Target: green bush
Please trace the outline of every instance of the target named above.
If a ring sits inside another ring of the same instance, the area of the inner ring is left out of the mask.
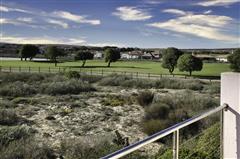
[[[119,96],[115,95],[107,95],[106,98],[105,98],[101,101],[101,105],[102,104],[106,106],[123,106],[125,104],[129,104],[129,105],[134,103],[134,99],[132,99],[132,98],[128,96],[129,97],[118,95]]]
[[[190,118],[196,114],[214,107],[218,106],[219,102],[218,103],[217,99],[213,99],[207,96],[199,95],[192,94],[190,91],[185,91],[185,92],[174,94],[162,96],[149,106],[145,108],[145,115],[143,121],[143,128],[144,132],[150,135],[154,132],[156,132],[166,128],[180,122]],[[186,134],[191,135],[199,131],[200,129],[199,125],[201,125],[201,121],[197,123],[192,125],[185,129],[182,133],[184,134],[183,136],[187,137]],[[207,120],[202,121],[202,122],[211,123],[213,123],[208,120],[212,120],[212,118]],[[156,124],[154,126],[154,122],[155,120]]]
[[[73,159],[77,158],[86,159],[97,159],[109,154],[122,148],[124,147],[120,146],[119,146],[115,144],[111,143],[105,139],[96,140],[92,139],[85,140],[81,139],[67,139],[61,143],[61,152],[62,152],[65,159]],[[125,159],[146,159],[148,158],[142,155],[137,152],[136,152],[122,158]]]
[[[17,116],[14,110],[10,109],[0,109],[0,125],[14,125],[18,124],[21,120],[21,118]]]
[[[181,146],[179,153],[179,158],[204,159],[219,159],[220,157],[220,151],[216,151],[219,150],[220,150],[220,127],[218,123],[216,124],[215,124],[203,131],[203,133],[198,137],[194,137],[191,139],[184,141],[184,145]],[[159,153],[156,157],[158,159],[172,159],[172,150],[170,147],[168,150],[163,153]]]
[[[211,83],[211,84],[204,86],[203,92],[205,92],[211,94],[220,94],[220,83]]]
[[[151,120],[144,121],[142,124],[142,126],[143,132],[149,135],[151,135],[160,131],[166,128],[170,125],[169,120],[163,120],[153,119],[149,119]]]
[[[145,92],[140,92],[138,96],[137,95],[137,100],[139,104],[139,105],[143,106],[147,106],[152,103],[154,96],[154,94],[152,92],[148,91],[143,91]]]
[[[14,126],[8,127],[10,126],[4,126],[0,128],[0,150],[5,146],[9,146],[7,145],[13,141],[22,139],[26,139],[32,135],[35,131],[31,128],[27,126],[21,125],[23,126]]]
[[[59,82],[45,83],[40,86],[42,94],[43,93],[52,95],[65,94],[79,94],[80,92],[84,92],[95,91],[95,87],[94,89],[92,86],[85,82],[83,82],[80,80],[70,79],[72,80],[61,82]]]
[[[16,107],[16,104],[14,102],[7,100],[0,100],[0,109],[7,108],[12,108]]]
[[[14,82],[14,83],[3,85],[4,86],[0,88],[0,95],[3,96],[10,96],[14,97],[23,96],[28,96],[33,95],[37,93],[37,90],[35,86],[27,84],[28,83],[18,82]]]
[[[0,73],[0,80],[4,83],[17,82],[15,81],[23,82],[27,82],[31,83],[33,82],[40,81],[44,80],[47,76],[53,76],[53,75],[42,73],[22,73],[24,72],[20,73],[2,73],[4,72]]]
[[[80,78],[80,74],[76,71],[68,71],[70,72],[66,72],[65,74],[69,79],[76,78],[74,79],[79,79]]]
[[[2,148],[1,152],[0,150],[1,158],[2,159],[56,159],[54,152],[47,144],[41,143],[33,138],[29,138],[25,139],[22,139],[11,142],[8,146]]]
[[[175,89],[183,89],[198,90],[202,90],[205,84],[205,83],[199,80],[192,80],[178,79],[166,78],[162,78],[158,80],[153,80],[137,79],[133,79],[127,76],[117,75],[116,74],[106,77],[104,77],[99,83],[100,85],[107,86],[120,86],[130,88],[140,88],[144,89],[153,88],[162,89],[160,88]]]
[[[104,78],[100,81],[99,82],[100,85],[107,86],[120,86],[120,85],[122,82],[130,79],[130,77],[126,76],[122,76],[114,74],[113,74],[109,76]]]
[[[145,119],[149,120],[152,119],[166,119],[168,117],[170,110],[168,105],[164,103],[155,103],[153,104],[147,108],[146,107]]]

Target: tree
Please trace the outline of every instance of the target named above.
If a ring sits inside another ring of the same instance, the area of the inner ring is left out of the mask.
[[[162,61],[162,67],[168,69],[171,75],[173,73],[174,69],[177,64],[178,57],[179,58],[183,53],[182,51],[176,48],[170,47],[172,48],[168,48],[164,51]]]
[[[236,50],[235,49],[234,53],[228,56],[228,60],[230,63],[230,67],[233,71],[240,72],[240,48]]]
[[[109,48],[105,50],[104,53],[105,58],[105,62],[108,62],[108,67],[110,67],[111,62],[116,62],[119,58],[120,60],[121,55],[120,57],[120,51],[116,49]]]
[[[47,58],[51,61],[55,63],[55,66],[57,66],[57,58],[60,56],[64,56],[64,55],[63,51],[55,46],[48,46],[46,52],[45,57],[46,55],[46,59]]]
[[[21,62],[24,57],[25,60],[25,62],[27,58],[30,58],[31,61],[33,57],[40,52],[38,47],[34,45],[26,44],[27,45],[23,45],[20,50],[20,54]]]
[[[82,66],[83,68],[85,64],[86,62],[86,60],[92,60],[94,56],[95,55],[88,51],[79,51],[75,57],[75,60],[82,60],[83,61]]]
[[[203,64],[202,60],[196,57],[191,55],[192,54],[185,54],[181,56],[180,57],[178,60],[177,65],[180,71],[188,71],[190,76],[192,75],[192,71],[200,71],[202,70]]]

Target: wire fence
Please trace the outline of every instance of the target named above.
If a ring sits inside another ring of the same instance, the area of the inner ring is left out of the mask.
[[[141,79],[148,79],[157,80],[163,78],[171,78],[190,79],[196,79],[195,77],[187,76],[188,75],[162,74],[157,74],[147,73],[135,72],[119,71],[100,69],[93,69],[85,68],[79,67],[81,68],[69,67],[26,67],[18,66],[20,67],[6,66],[0,66],[0,72],[20,72],[39,73],[59,73],[71,71],[76,71],[80,73],[81,74],[101,76],[108,76],[112,74],[123,75],[128,76],[132,78]],[[211,82],[214,81],[220,81],[216,79],[200,79],[203,80]]]

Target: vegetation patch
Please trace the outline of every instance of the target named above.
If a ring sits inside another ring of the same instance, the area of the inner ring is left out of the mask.
[[[46,94],[54,95],[69,94],[79,94],[80,92],[84,92],[95,91],[96,89],[91,86],[87,83],[80,80],[70,79],[72,80],[61,82],[43,83],[41,86],[41,92],[45,93]]]

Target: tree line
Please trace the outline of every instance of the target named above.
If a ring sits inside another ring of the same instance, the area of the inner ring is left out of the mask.
[[[201,59],[194,56],[188,53],[184,53],[184,52],[176,48],[172,47],[166,49],[163,53],[162,58],[162,67],[168,70],[170,74],[174,74],[173,73],[176,67],[178,67],[179,71],[184,71],[189,72],[190,77],[191,76],[193,71],[201,71],[203,67],[203,63]],[[121,57],[121,49],[114,47],[106,47],[104,51],[104,57],[106,64],[107,62],[107,67],[110,67],[112,62],[114,62],[118,61]],[[59,48],[56,46],[50,45],[52,46],[48,46],[44,53],[45,57],[50,60],[50,61],[55,63],[55,66],[57,66],[58,61],[57,59],[62,56],[66,55],[63,50]],[[40,51],[38,47],[34,45],[27,44],[22,46],[19,53],[21,60],[25,59],[25,61],[26,61],[28,57],[30,60],[37,55]],[[84,67],[87,60],[91,60],[94,58],[94,54],[86,48],[81,49],[76,51],[75,58],[74,56],[75,61],[82,61],[82,67]],[[240,49],[236,49],[235,52],[228,57],[228,61],[231,63],[230,66],[231,69],[237,72],[240,72]]]

